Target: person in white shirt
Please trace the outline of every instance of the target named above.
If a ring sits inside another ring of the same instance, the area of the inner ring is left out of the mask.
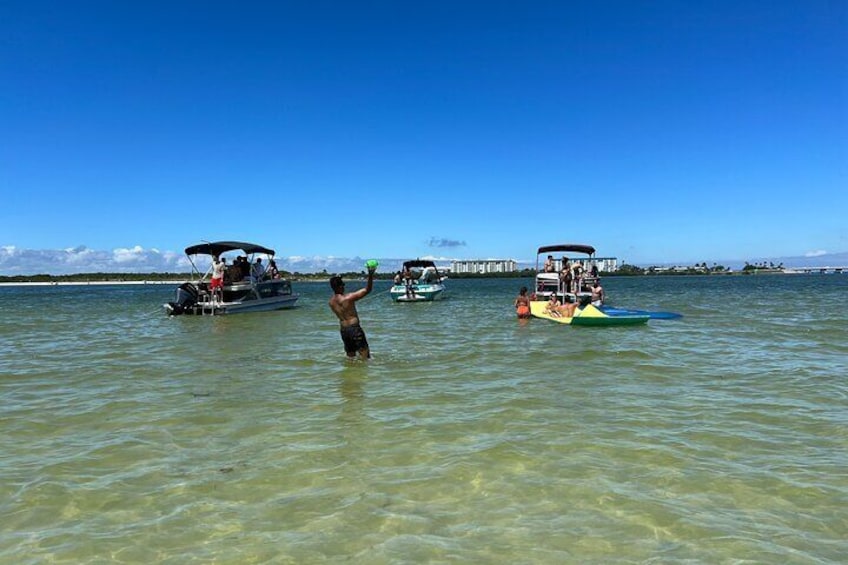
[[[213,258],[212,275],[209,286],[209,290],[212,295],[213,300],[218,299],[218,301],[222,301],[223,291],[224,275],[226,268],[226,258],[219,258],[216,254]]]

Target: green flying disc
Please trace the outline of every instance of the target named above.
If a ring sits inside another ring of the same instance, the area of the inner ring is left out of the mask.
[[[371,260],[367,260],[365,264],[366,268],[371,269],[376,269],[378,266],[378,261],[374,259],[369,259]]]

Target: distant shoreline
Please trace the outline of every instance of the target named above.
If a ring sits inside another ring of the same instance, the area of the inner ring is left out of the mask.
[[[100,280],[96,281],[30,281],[0,282],[0,287],[40,287],[63,286],[110,286],[123,285],[151,285],[155,286],[170,285],[179,285],[184,283],[194,281],[182,280],[141,280],[137,281],[105,280]],[[321,279],[295,279],[291,282],[300,283],[326,283],[330,278],[325,278]]]
[[[187,281],[150,281],[146,280],[136,281],[112,281],[105,280],[101,281],[38,281],[0,282],[0,286],[97,286],[120,285],[177,285]]]
[[[0,275],[0,287],[40,287],[63,286],[103,286],[150,285],[154,286],[169,285],[177,286],[186,282],[195,282],[187,278],[124,280],[120,279],[76,280],[24,280],[4,281]],[[615,278],[633,276],[713,276],[720,275],[727,276],[790,275],[823,273],[827,269],[821,268],[786,268],[784,269],[757,269],[750,272],[738,271],[728,271],[712,273],[690,272],[676,272],[672,271],[629,273],[601,273],[601,277]],[[533,277],[532,273],[520,272],[507,275],[491,273],[453,276],[453,280],[467,279],[498,278],[512,278],[519,279]],[[286,277],[294,284],[326,283],[329,279],[329,275],[323,274],[319,276],[308,276]],[[366,280],[364,274],[356,273],[343,273],[342,276],[350,280]],[[375,281],[391,281],[391,274],[381,274],[381,276],[375,277]],[[847,273],[842,267],[835,274]]]

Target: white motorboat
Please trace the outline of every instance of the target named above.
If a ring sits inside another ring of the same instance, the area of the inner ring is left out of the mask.
[[[184,249],[192,266],[193,280],[177,287],[175,301],[164,304],[168,315],[194,314],[199,315],[215,315],[278,310],[294,307],[299,295],[292,292],[291,283],[277,273],[267,271],[266,267],[273,264],[275,250],[251,243],[234,241],[221,241],[197,244]],[[239,252],[225,269],[222,292],[218,293],[210,292],[211,268],[200,270],[195,261],[198,256],[212,258],[219,257],[226,259],[225,254]],[[263,265],[262,271],[257,270],[257,265]]]
[[[393,285],[390,290],[391,299],[396,302],[427,302],[445,298],[446,287],[443,282],[447,278],[440,274],[434,262],[429,260],[411,260],[403,263],[403,273],[407,276]],[[412,271],[421,269],[420,273]]]

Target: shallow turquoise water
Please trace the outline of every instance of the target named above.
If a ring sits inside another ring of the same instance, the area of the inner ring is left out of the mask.
[[[375,357],[369,364],[346,362],[325,283],[295,283],[301,306],[291,311],[212,318],[166,318],[160,305],[173,297],[168,286],[2,287],[0,331],[0,563],[634,563],[840,563],[848,557],[848,275],[608,278],[603,285],[616,306],[683,312],[682,320],[653,320],[643,328],[573,328],[539,320],[517,321],[510,306],[522,280],[448,281],[452,297],[438,304],[393,304],[383,282],[358,308]]]

